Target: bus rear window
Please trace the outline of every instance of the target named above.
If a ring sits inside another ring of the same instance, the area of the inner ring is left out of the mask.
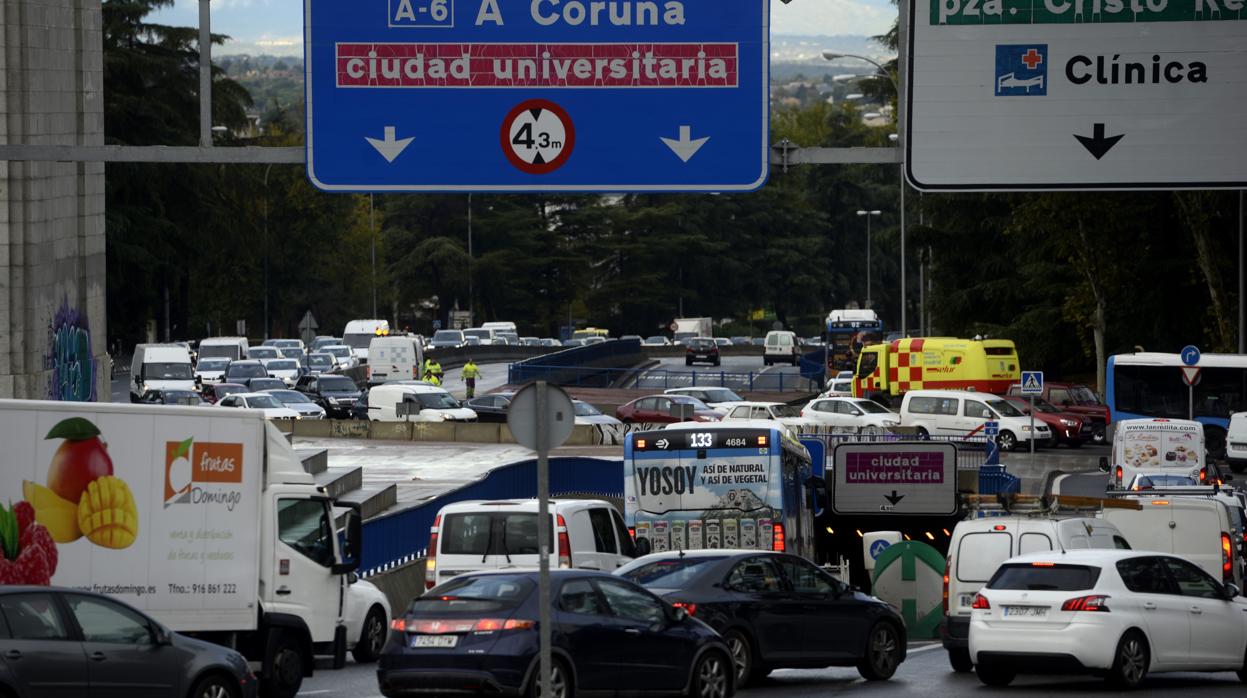
[[[1047,591],[1078,591],[1091,589],[1095,586],[1101,571],[1098,567],[1062,564],[1038,563],[1002,565],[987,585],[988,589]]]

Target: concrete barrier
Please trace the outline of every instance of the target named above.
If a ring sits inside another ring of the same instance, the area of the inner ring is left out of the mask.
[[[453,441],[469,443],[499,443],[499,423],[453,423],[454,430]]]
[[[330,427],[329,437],[336,438],[368,438],[370,430],[369,426],[370,422],[363,420],[328,420]]]
[[[422,594],[425,590],[426,567],[424,557],[405,564],[368,576],[367,580],[377,586],[387,596],[393,617],[401,617],[414,598]]]
[[[418,423],[413,423],[413,429],[412,440],[419,441],[454,442],[455,427],[454,423],[442,422],[435,423],[431,422],[422,422]]]
[[[292,428],[292,432],[296,437],[315,438],[325,438],[330,437],[333,433],[333,420],[293,420],[289,422]]]
[[[412,439],[412,424],[407,422],[394,422],[368,421],[369,430],[368,437],[369,439],[409,441]]]

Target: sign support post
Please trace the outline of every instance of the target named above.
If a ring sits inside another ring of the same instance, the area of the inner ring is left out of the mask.
[[[535,384],[536,394],[535,398],[537,418],[536,423],[538,495],[539,503],[538,521],[539,559],[539,664],[541,695],[551,695],[550,685],[552,656],[551,652],[552,634],[551,630],[549,562],[550,555],[551,525],[549,517],[549,451],[548,436],[549,426],[545,417],[548,401],[548,382],[538,380]]]
[[[1188,419],[1194,420],[1194,404],[1193,390],[1195,385],[1199,382],[1200,372],[1198,365],[1201,358],[1201,351],[1195,345],[1187,345],[1180,351],[1179,355],[1183,365],[1181,369],[1184,383],[1188,386]]]

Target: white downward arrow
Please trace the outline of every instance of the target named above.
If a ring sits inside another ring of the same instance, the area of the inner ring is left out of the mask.
[[[709,139],[709,137],[705,137],[697,139],[691,139],[691,126],[685,125],[679,126],[679,140],[664,137],[660,137],[663,142],[684,162],[688,162]]]
[[[396,127],[392,126],[384,126],[384,139],[377,139],[366,136],[366,140],[389,162],[393,162],[414,139],[410,137],[402,139],[395,139]]]

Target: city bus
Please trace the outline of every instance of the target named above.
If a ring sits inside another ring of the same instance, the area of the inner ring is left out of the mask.
[[[879,343],[884,339],[884,325],[873,309],[840,309],[829,312],[826,322],[830,369],[835,371],[856,369],[857,356],[863,346]]]
[[[1113,421],[1136,418],[1163,418],[1186,419],[1193,410],[1193,418],[1204,425],[1206,448],[1212,457],[1224,456],[1226,431],[1231,413],[1247,411],[1247,356],[1228,354],[1203,354],[1198,363],[1200,369],[1199,380],[1193,391],[1193,405],[1189,402],[1192,396],[1183,380],[1180,368],[1183,364],[1179,354],[1146,352],[1110,356],[1107,363],[1105,401],[1111,411]]]
[[[700,423],[680,423],[661,430],[629,433],[625,442],[624,475],[625,519],[636,540],[639,554],[669,550],[721,549],[751,549],[785,551],[814,559],[813,521],[816,497],[825,497],[825,489],[813,478],[810,453],[784,426],[762,420],[741,422],[728,426]]]

